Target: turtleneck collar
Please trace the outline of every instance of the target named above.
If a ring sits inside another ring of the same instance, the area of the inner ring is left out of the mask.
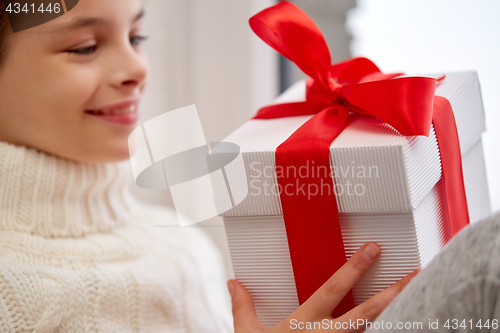
[[[130,191],[133,178],[129,161],[100,164],[84,164],[53,156],[35,149],[0,142],[0,230],[25,232],[46,237],[79,237],[89,233],[108,231],[125,223],[126,217],[130,214],[133,201]]]

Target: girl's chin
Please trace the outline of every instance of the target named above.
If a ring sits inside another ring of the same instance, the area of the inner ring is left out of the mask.
[[[94,163],[112,163],[127,160],[130,158],[129,151],[127,145],[126,149],[121,149],[111,150],[103,152],[102,153],[88,158],[89,162]]]
[[[130,158],[128,146],[128,142],[124,145],[122,144],[118,146],[102,145],[93,149],[89,149],[89,147],[85,147],[80,150],[76,149],[72,152],[67,154],[62,154],[65,158],[79,162],[86,163],[112,163],[127,160]]]

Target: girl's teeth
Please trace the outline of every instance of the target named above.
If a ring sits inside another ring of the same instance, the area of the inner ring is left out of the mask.
[[[135,105],[131,105],[133,106],[123,108],[115,109],[111,110],[111,113],[114,114],[120,115],[132,113],[134,110]]]

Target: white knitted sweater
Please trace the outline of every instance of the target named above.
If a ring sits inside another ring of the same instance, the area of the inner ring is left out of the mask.
[[[177,228],[176,214],[166,208],[140,203],[131,196],[129,188],[133,181],[129,161],[94,165],[73,162],[31,149],[0,142],[0,332],[232,332],[232,317],[224,279],[222,257],[211,240],[201,229],[195,227]],[[170,227],[149,227],[147,226],[170,223]]]

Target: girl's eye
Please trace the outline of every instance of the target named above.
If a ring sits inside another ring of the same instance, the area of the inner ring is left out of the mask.
[[[67,52],[76,54],[81,55],[90,55],[94,53],[97,49],[98,47],[97,45],[93,45],[91,46],[77,49],[69,50]],[[130,38],[130,43],[135,46],[137,46],[141,44],[141,42],[146,40],[148,36],[146,36],[137,35]]]
[[[96,51],[97,47],[97,45],[93,45],[88,47],[71,50],[69,50],[66,52],[82,55],[88,55],[92,54]]]
[[[146,40],[147,38],[147,36],[146,36],[137,35],[130,38],[130,41],[132,45],[137,45],[141,44],[141,42]]]

